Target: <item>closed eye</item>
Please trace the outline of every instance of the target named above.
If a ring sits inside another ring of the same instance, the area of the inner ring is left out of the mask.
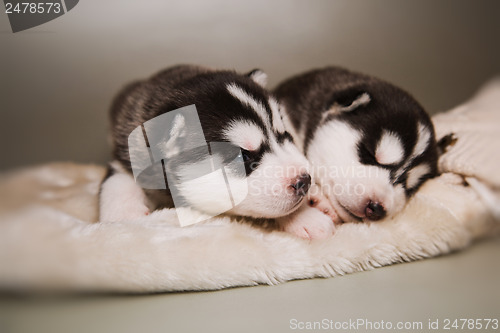
[[[253,171],[255,170],[259,163],[260,157],[259,152],[257,151],[251,151],[241,148],[241,155],[244,163],[246,174],[248,175]]]
[[[240,147],[241,155],[248,175],[258,167],[261,161],[264,154],[270,150],[269,145],[268,145],[264,143],[260,146],[258,150],[248,150]]]
[[[358,144],[359,155],[361,162],[365,164],[378,165],[378,163],[373,152],[363,143],[359,143],[361,144]]]
[[[252,151],[241,148],[241,153],[243,160],[245,164],[250,164],[259,160],[259,152],[257,151]]]

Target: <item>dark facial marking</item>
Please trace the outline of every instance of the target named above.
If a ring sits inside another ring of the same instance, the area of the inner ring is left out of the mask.
[[[265,153],[270,151],[269,143],[265,142],[263,143],[262,143],[258,150],[252,151],[241,149],[242,156],[245,167],[246,174],[247,176],[251,174],[260,164],[260,162],[262,158]]]
[[[285,131],[286,132],[280,133],[276,133],[277,142],[280,144],[284,143],[285,141],[289,141],[293,143],[294,143],[293,137],[292,137],[290,133]]]

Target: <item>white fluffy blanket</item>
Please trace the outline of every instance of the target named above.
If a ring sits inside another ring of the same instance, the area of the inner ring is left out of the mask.
[[[474,240],[499,231],[498,215],[500,180],[500,79],[491,83],[469,102],[449,112],[434,117],[438,138],[453,131],[458,140],[440,160],[441,176],[426,183],[398,217],[383,222],[342,225],[331,239],[320,241],[305,241],[281,232],[267,230],[227,218],[217,218],[205,223],[182,228],[172,223],[172,210],[159,211],[139,220],[125,223],[96,223],[98,186],[104,172],[103,167],[65,163],[53,164],[16,171],[0,176],[0,288],[138,292],[218,289],[227,287],[277,283],[293,279],[334,276],[438,255],[466,247]]]

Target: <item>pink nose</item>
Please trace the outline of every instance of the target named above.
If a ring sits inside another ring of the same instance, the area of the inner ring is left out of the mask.
[[[369,202],[365,209],[365,215],[368,219],[373,221],[377,221],[385,217],[386,213],[385,208],[381,204],[377,202],[369,201]]]
[[[302,174],[296,178],[294,183],[290,186],[294,189],[296,195],[301,196],[305,196],[307,193],[311,185],[311,176],[308,174]]]

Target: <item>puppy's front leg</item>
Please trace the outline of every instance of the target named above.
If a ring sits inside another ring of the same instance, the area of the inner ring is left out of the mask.
[[[324,239],[332,236],[335,232],[335,225],[341,221],[326,197],[322,194],[320,189],[317,185],[313,185],[310,190],[307,200],[301,206],[297,211],[287,216],[276,219],[280,229],[284,231],[305,239]]]
[[[99,201],[99,206],[100,210],[99,217],[99,221],[104,222],[113,222],[131,220],[148,215],[150,211],[146,204],[147,199],[141,187],[137,184],[131,175],[121,170],[117,163],[110,163],[110,171],[111,175],[105,179],[101,185]]]
[[[340,218],[333,207],[330,203],[328,199],[322,193],[319,186],[313,185],[307,199],[309,206],[314,208],[329,216],[336,225],[341,223]]]
[[[324,239],[333,235],[335,231],[335,226],[330,216],[325,214],[319,210],[310,206],[305,202],[299,209],[290,215],[276,219],[277,222],[281,230],[295,235],[301,238],[313,240],[314,239]]]

